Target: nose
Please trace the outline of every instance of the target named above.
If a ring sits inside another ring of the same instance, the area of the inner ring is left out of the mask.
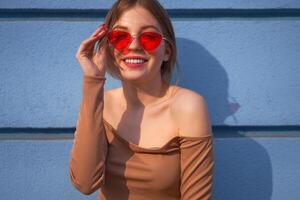
[[[141,46],[137,35],[132,35],[132,39],[128,47],[128,49],[142,49],[142,47]]]

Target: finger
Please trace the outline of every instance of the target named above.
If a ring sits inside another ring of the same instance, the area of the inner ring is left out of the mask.
[[[104,34],[105,36],[105,31],[103,30],[102,32],[98,33],[99,34],[92,37],[90,37],[82,42],[83,46],[87,46],[94,45],[95,42],[100,39],[103,38]]]
[[[99,30],[104,28],[105,26],[105,24],[101,24],[101,25],[97,27],[93,34]]]
[[[93,50],[96,42],[99,38],[95,37],[94,38],[90,38],[83,41],[80,46],[78,50],[79,54],[84,52],[88,52],[92,53]],[[101,45],[100,43],[99,45]]]
[[[101,37],[105,36],[106,32],[106,30],[102,29],[104,30],[102,30],[98,33],[95,35],[91,37],[94,38],[94,37],[100,39],[98,38],[103,38]]]
[[[105,29],[106,29],[105,24],[103,24],[99,26],[94,32],[91,36],[95,36],[96,35],[101,31]]]
[[[97,34],[99,35],[96,35],[90,38],[89,42],[91,42],[93,44],[98,41],[100,46],[101,44],[102,46],[103,40],[104,42],[104,38],[106,34],[106,32],[104,31],[101,32]]]
[[[96,42],[91,39],[87,39],[83,41],[79,47],[78,51],[81,52],[87,51],[91,51],[93,47],[94,42]]]
[[[106,31],[102,29],[103,30],[99,32],[98,35],[92,36],[84,40],[81,44],[79,48],[79,52],[87,51],[91,51],[94,47],[95,43],[104,36]]]
[[[101,27],[98,27],[96,30],[91,36],[92,37],[96,35],[105,28]]]
[[[100,43],[95,51],[97,56],[102,55],[104,52],[104,48]]]

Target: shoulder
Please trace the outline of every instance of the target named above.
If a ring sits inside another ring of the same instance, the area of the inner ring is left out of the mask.
[[[175,123],[178,127],[179,132],[179,136],[190,137],[201,137],[209,135],[212,135],[211,125],[210,122],[209,115],[206,102],[202,95],[192,90],[186,88],[180,87],[180,89],[173,102],[172,101],[171,110],[172,116],[175,121]]]

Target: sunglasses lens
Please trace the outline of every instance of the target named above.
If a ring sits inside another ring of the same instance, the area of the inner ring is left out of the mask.
[[[145,32],[141,34],[140,38],[140,42],[143,47],[146,51],[151,51],[155,49],[157,48],[155,47],[158,47],[162,39],[162,37],[159,33],[153,32]]]
[[[131,35],[129,33],[122,31],[112,31],[108,33],[108,39],[109,43],[113,45],[114,47],[115,48],[120,51],[126,48],[130,42],[131,40]]]
[[[122,51],[127,47],[131,41],[132,37],[131,36],[128,32],[122,31],[112,31],[108,33],[108,39],[109,43],[113,45],[117,50]],[[153,32],[145,32],[140,35],[139,40],[140,43],[146,51],[152,51],[158,47],[161,42],[162,38],[162,37],[159,33]]]

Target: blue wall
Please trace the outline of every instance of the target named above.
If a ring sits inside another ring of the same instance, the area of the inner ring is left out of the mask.
[[[180,73],[181,77],[180,85],[196,91],[205,97],[213,125],[215,138],[216,172],[214,188],[214,199],[221,200],[259,199],[264,200],[300,199],[300,158],[300,105],[300,1],[292,0],[256,0],[252,1],[230,0],[218,1],[214,0],[198,1],[162,0],[161,2],[171,15],[178,44]],[[31,1],[1,0],[0,5],[0,188],[1,199],[96,199],[96,193],[89,197],[82,195],[73,188],[68,178],[68,167],[69,153],[72,143],[72,132],[76,124],[81,96],[82,71],[75,59],[75,54],[82,40],[89,36],[102,21],[106,10],[111,6],[113,1],[48,1],[35,2]],[[104,90],[121,86],[119,81],[108,77]]]
[[[300,142],[300,138],[246,138],[242,137],[236,138],[223,138],[217,137],[214,142],[216,159],[216,163],[213,199],[220,200],[298,200],[300,195],[299,191],[300,179],[299,181],[300,167],[299,150]],[[71,140],[53,140],[49,141],[39,140],[2,140],[0,143],[0,161],[1,165],[0,176],[0,191],[1,195],[0,199],[7,200],[28,200],[39,200],[43,199],[48,200],[73,200],[86,199],[95,200],[97,196],[96,192],[90,196],[85,196],[74,189],[71,185],[68,174],[68,167],[69,151],[72,145]]]

